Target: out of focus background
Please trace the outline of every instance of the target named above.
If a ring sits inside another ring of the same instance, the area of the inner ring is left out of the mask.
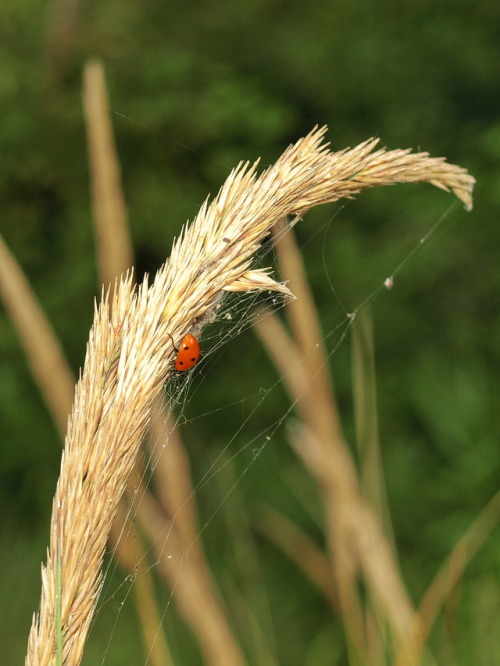
[[[26,0],[4,3],[0,17],[0,221],[3,238],[19,262],[61,340],[75,375],[82,365],[98,287],[82,94],[82,73],[87,58],[99,57],[105,68],[138,275],[155,272],[168,256],[173,238],[240,160],[274,161],[288,145],[318,125],[327,124],[333,149],[341,149],[376,135],[386,147],[421,149],[467,168],[478,179],[470,214],[451,196],[427,185],[408,185],[365,192],[354,201],[313,210],[295,230],[325,336],[330,361],[347,441],[355,448],[350,336],[337,347],[336,326],[383,282],[437,222],[437,228],[397,275],[393,290],[380,293],[371,304],[381,453],[395,542],[402,574],[416,606],[444,560],[500,487],[500,335],[500,8],[490,0],[406,3],[314,0],[310,2],[188,1],[99,2]],[[315,487],[279,428],[253,465],[248,443],[286,413],[289,403],[279,387],[260,400],[279,375],[249,329],[231,338],[194,388],[195,399],[184,407],[187,422],[183,436],[196,480],[230,441],[234,477],[208,481],[196,496],[207,554],[220,578],[233,624],[239,624],[231,605],[240,520],[250,526],[267,596],[266,615],[254,619],[267,635],[267,661],[246,649],[251,664],[348,664],[350,659],[339,620],[289,557],[253,528],[264,505],[274,506],[313,538],[323,538],[310,513],[321,515]],[[34,382],[15,329],[3,307],[0,311],[0,507],[0,642],[5,664],[22,662],[30,623],[40,597],[40,564],[46,556],[51,505],[61,454],[61,440]],[[498,532],[487,538],[461,577],[429,638],[437,664],[484,666],[500,665],[500,539]],[[88,664],[145,664],[132,603],[118,609],[110,596],[90,635]],[[176,636],[172,650],[175,663],[203,664],[165,591],[162,604]],[[291,490],[298,483],[312,499],[306,509]],[[109,589],[118,589],[126,574],[117,570]],[[233,494],[227,490],[245,469]],[[210,337],[217,341],[217,322]]]

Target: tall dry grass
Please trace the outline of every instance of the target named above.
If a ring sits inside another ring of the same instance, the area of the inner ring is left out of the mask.
[[[215,316],[226,292],[273,290],[298,299],[290,308],[290,324],[294,337],[279,329],[273,317],[261,319],[260,334],[265,341],[279,339],[297,363],[282,370],[303,421],[290,434],[295,447],[317,481],[325,499],[329,554],[317,553],[309,562],[310,575],[320,587],[333,571],[328,589],[333,607],[341,608],[354,661],[360,662],[368,649],[364,612],[356,592],[356,581],[361,570],[385,621],[390,624],[395,648],[410,650],[411,658],[417,653],[412,639],[409,649],[406,642],[421,626],[402,583],[391,544],[384,535],[377,513],[361,494],[357,473],[345,444],[320,341],[322,337],[304,281],[297,278],[300,258],[293,246],[279,252],[292,288],[274,281],[268,270],[253,270],[251,259],[270,230],[292,214],[296,221],[312,207],[380,185],[423,181],[454,192],[470,210],[473,179],[465,170],[420,152],[375,150],[377,141],[372,139],[354,148],[334,153],[322,142],[326,129],[317,129],[287,149],[274,165],[257,177],[257,165],[240,164],[230,175],[212,204],[206,203],[192,224],[182,231],[169,259],[153,280],[135,286],[130,272],[104,293],[90,332],[85,365],[76,389],[54,501],[48,557],[42,572],[42,592],[39,612],[34,617],[28,645],[26,664],[79,664],[102,584],[102,564],[106,541],[114,530],[113,523],[148,426],[165,427],[154,405],[172,372],[175,343],[189,330],[199,334],[205,322]],[[190,570],[183,586],[177,576],[179,560],[160,565],[167,580],[173,580],[181,610],[198,635],[207,664],[237,664],[245,662],[218,603],[214,584],[197,543],[197,527],[188,466],[180,446],[171,446],[156,469],[162,480],[163,497],[153,499],[140,484],[141,473],[136,471],[136,485],[144,499],[136,509],[144,530],[151,538],[182,510],[186,516],[170,534],[173,553],[190,552]],[[89,131],[89,150],[93,167],[95,220],[117,218],[120,229],[126,226],[125,208],[120,201],[119,172],[108,135],[99,133],[107,123],[105,115]],[[4,297],[21,332],[28,328],[19,313],[13,284],[20,281],[4,247],[0,276]],[[131,260],[126,241],[116,261],[110,258],[113,251],[104,231],[98,233],[101,262],[120,270]],[[99,166],[98,146],[107,146],[109,155]],[[86,73],[98,89],[100,74],[91,68]],[[115,197],[115,207],[106,208],[106,196]],[[92,116],[90,95],[86,95],[88,119]],[[169,657],[166,645],[162,654],[166,664]],[[301,359],[307,351],[307,369]]]
[[[278,318],[270,312],[256,322],[256,329],[278,370],[301,419],[290,431],[291,444],[317,482],[324,504],[330,566],[335,581],[340,609],[348,638],[353,663],[364,663],[368,650],[365,640],[365,619],[358,591],[358,582],[360,570],[373,597],[382,622],[388,626],[397,649],[413,624],[414,611],[400,574],[392,545],[386,536],[373,506],[366,500],[359,481],[356,466],[342,432],[341,421],[329,377],[327,355],[321,342],[323,338],[311,294],[308,288],[299,252],[291,235],[279,236],[276,246],[283,274],[290,278],[289,283],[293,293],[300,293],[300,298],[287,306],[290,335]]]
[[[327,549],[323,550],[295,524],[272,508],[267,508],[260,521],[260,530],[296,563],[324,596],[344,624],[352,664],[418,666],[426,654],[426,642],[439,613],[461,578],[467,565],[497,525],[500,518],[500,492],[493,497],[459,540],[431,583],[417,608],[411,601],[398,565],[385,497],[385,487],[381,467],[375,401],[375,379],[371,325],[365,309],[352,318],[356,425],[360,454],[360,467],[358,471],[342,433],[341,420],[328,372],[329,365],[318,318],[299,252],[292,235],[278,233],[275,245],[281,270],[292,291],[300,296],[285,308],[287,325],[270,311],[256,319],[255,330],[277,369],[300,418],[289,425],[289,441],[317,483],[324,508]],[[359,593],[361,584],[366,594]]]

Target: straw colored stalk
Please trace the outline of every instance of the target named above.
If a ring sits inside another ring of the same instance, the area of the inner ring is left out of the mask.
[[[21,339],[32,373],[49,408],[56,426],[62,437],[64,436],[73,398],[75,381],[55,332],[42,309],[23,271],[2,238],[0,236],[0,292],[6,309]]]
[[[83,100],[87,134],[88,157],[91,179],[91,195],[98,267],[100,284],[109,285],[121,274],[131,267],[133,262],[133,249],[130,236],[126,203],[121,183],[119,158],[116,150],[110,114],[104,68],[99,60],[91,60],[86,63],[84,70]],[[111,528],[109,539],[114,555],[123,568],[133,576],[133,590],[136,608],[144,640],[145,652],[152,666],[167,666],[172,660],[164,633],[160,631],[161,615],[156,602],[152,570],[145,565],[146,556],[141,538],[132,538],[132,513],[126,510],[126,502],[134,504],[134,488],[130,481],[135,476],[140,477],[141,473],[136,469],[143,460],[138,457],[135,469],[129,480],[126,496],[122,500]]]
[[[287,305],[286,312],[292,333],[291,337],[279,319],[270,313],[257,319],[255,323],[256,330],[279,371],[292,400],[304,422],[303,426],[298,425],[290,431],[294,446],[317,480],[323,494],[328,519],[327,528],[342,616],[350,644],[359,656],[366,650],[363,644],[362,610],[357,602],[357,572],[360,567],[366,582],[376,601],[376,607],[390,626],[397,650],[406,639],[411,627],[418,622],[399,572],[391,543],[385,535],[376,513],[363,496],[358,479],[355,465],[343,436],[338,410],[328,371],[327,357],[322,334],[312,296],[306,280],[302,258],[291,234],[276,233],[276,246],[281,272],[298,299]],[[374,478],[373,492],[375,505],[381,506],[383,494],[382,477]],[[370,408],[370,436],[376,438],[376,416],[373,403]],[[376,452],[377,444],[374,440],[372,453]],[[285,550],[289,553],[293,545],[288,544]],[[305,572],[310,575],[308,565]]]
[[[286,312],[294,337],[289,335],[277,316],[260,317],[256,323],[256,330],[278,369],[291,398],[307,427],[298,425],[290,430],[290,436],[307,464],[308,460],[305,454],[311,445],[318,446],[327,466],[333,463],[338,472],[337,478],[325,486],[324,479],[313,470],[321,489],[326,491],[325,507],[330,518],[327,531],[330,547],[331,569],[353,664],[359,662],[365,652],[362,611],[356,595],[356,576],[358,562],[352,551],[352,541],[348,532],[351,522],[352,489],[356,487],[356,473],[342,438],[340,420],[329,378],[323,339],[312,297],[305,279],[301,256],[291,234],[276,233],[276,246],[282,275],[289,279],[297,300],[288,304]]]
[[[133,264],[133,251],[128,227],[126,205],[121,184],[120,166],[116,151],[109,113],[109,107],[103,67],[99,61],[92,60],[87,63],[84,72],[84,105],[87,133],[87,141],[91,178],[92,205],[98,260],[102,283],[108,285]]]
[[[157,607],[154,581],[146,554],[143,541],[137,531],[133,532],[130,527],[130,514],[123,500],[119,504],[115,518],[111,526],[109,541],[113,546],[113,555],[123,568],[130,573],[130,579],[133,583],[133,589],[135,600],[135,606],[143,638],[146,661],[153,666],[173,666],[174,662],[164,633],[161,629],[161,615]]]
[[[157,274],[152,285],[147,279],[135,289],[130,273],[118,283],[112,297],[106,293],[96,311],[89,339],[84,370],[77,386],[54,501],[47,564],[42,569],[42,589],[39,613],[34,618],[28,644],[27,665],[53,664],[58,659],[71,666],[79,664],[102,582],[101,566],[110,526],[150,419],[151,403],[171,375],[175,346],[187,331],[198,332],[209,317],[213,317],[225,291],[275,290],[290,296],[287,287],[274,281],[266,270],[251,270],[252,256],[275,221],[291,214],[303,214],[313,206],[350,195],[376,185],[423,180],[453,191],[470,209],[473,178],[462,169],[424,154],[381,150],[371,153],[377,140],[370,140],[353,149],[332,154],[321,142],[326,129],[316,129],[287,149],[278,162],[256,178],[256,165],[242,164],[232,172],[212,204],[205,203],[191,226],[185,228],[173,248],[171,258]]]
[[[334,573],[329,559],[323,550],[299,527],[280,513],[269,506],[265,506],[263,513],[257,525],[258,530],[284,552],[301,568],[308,578],[329,602],[333,612],[338,615],[340,609]]]
[[[154,466],[154,475],[157,501],[160,509],[164,513],[166,526],[175,521],[175,528],[180,530],[186,548],[191,546],[198,540],[199,530],[194,499],[195,492],[192,484],[189,460],[178,429],[171,418],[165,416],[163,406],[158,400],[153,407],[150,435],[150,445]],[[163,445],[168,441],[168,447]]]
[[[364,309],[357,314],[353,323],[352,332],[353,380],[354,413],[356,424],[356,443],[359,454],[362,493],[373,508],[380,519],[388,536],[394,541],[392,531],[387,495],[385,489],[385,484],[378,431],[378,419],[376,403],[376,389],[375,360],[372,319],[369,309]]]
[[[173,591],[180,610],[199,641],[205,663],[215,665],[242,666],[245,661],[225,616],[218,591],[203,553],[196,516],[188,459],[181,442],[178,431],[155,405],[152,416],[151,440],[158,443],[153,453],[158,500],[154,500],[149,493],[144,493],[137,507],[137,515],[141,525],[152,545],[162,575]],[[160,452],[160,445],[168,440],[168,446]]]
[[[198,541],[187,541],[183,523],[175,520],[166,528],[166,516],[150,494],[145,493],[137,505],[137,513],[140,523],[152,545],[160,572],[175,592],[175,598],[183,616],[192,628],[199,641],[205,663],[213,665],[228,666],[243,666],[245,661],[232,633],[222,610],[216,587]]]
[[[342,433],[340,417],[328,372],[327,356],[322,342],[323,338],[311,294],[306,281],[300,254],[291,234],[279,237],[276,245],[282,274],[290,280],[290,285],[299,298],[287,306],[286,312],[294,337],[288,333],[277,316],[259,317],[255,324],[256,330],[276,366],[303,422],[290,428],[290,435],[295,448],[316,479],[324,500],[327,519],[327,531],[342,616],[351,645],[359,655],[364,652],[362,611],[357,601],[357,576],[359,568],[364,572],[365,579],[389,625],[398,645],[403,640],[412,622],[414,613],[403,583],[389,542],[375,513],[362,496],[355,465]]]
[[[173,425],[165,421],[161,394],[154,402],[152,425],[149,435],[150,442],[157,443],[155,473],[158,499],[154,498],[144,486],[140,487],[142,457],[138,457],[134,471],[129,478],[127,493],[133,511],[119,510],[109,537],[117,559],[129,572],[134,573],[134,591],[148,658],[152,664],[166,665],[171,659],[161,626],[161,615],[156,607],[152,571],[146,564],[147,560],[141,541],[130,537],[132,515],[137,517],[141,530],[147,534],[162,564],[159,569],[175,594],[184,617],[197,637],[206,663],[218,666],[225,663],[237,666],[244,662],[236,640],[232,634],[203,554],[197,534],[197,524],[188,464],[179,436]],[[103,67],[99,61],[88,61],[84,73],[84,95],[88,150],[91,173],[93,211],[101,279],[106,286],[131,266],[133,253],[128,228],[125,200],[120,181],[120,167],[114,141]],[[189,552],[191,566],[180,570],[178,563]],[[169,558],[165,561],[163,550],[165,533],[168,537]],[[168,455],[160,455],[160,443],[169,442]]]
[[[394,666],[417,666],[424,650],[426,641],[440,611],[463,576],[465,569],[476,554],[497,527],[500,520],[500,490],[492,498],[456,543],[450,554],[438,571],[425,593],[419,607],[412,627],[397,657],[394,662]]]

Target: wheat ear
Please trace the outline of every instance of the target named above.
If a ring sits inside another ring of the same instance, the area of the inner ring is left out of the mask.
[[[88,344],[84,370],[77,385],[53,507],[47,564],[43,567],[40,609],[33,619],[25,664],[36,666],[62,663],[73,666],[79,665],[102,583],[102,563],[108,534],[142,438],[149,423],[152,402],[172,372],[175,345],[187,331],[200,329],[207,318],[213,315],[225,291],[276,290],[289,295],[287,287],[274,281],[266,270],[251,270],[252,255],[275,222],[291,214],[302,215],[313,206],[354,194],[366,188],[398,182],[426,181],[453,192],[470,208],[473,179],[464,169],[446,163],[444,159],[398,150],[372,152],[377,140],[370,140],[353,149],[332,154],[322,142],[326,128],[316,129],[287,149],[277,162],[257,178],[256,165],[241,164],[232,172],[211,205],[206,202],[192,224],[183,231],[174,246],[170,260],[160,269],[151,285],[147,279],[136,289],[130,273],[119,281],[112,296],[106,293],[96,309]]]

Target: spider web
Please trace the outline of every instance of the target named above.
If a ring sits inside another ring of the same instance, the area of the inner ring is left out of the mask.
[[[170,540],[187,504],[193,501],[204,508],[198,514],[198,529],[195,539],[187,542],[181,554],[177,554],[177,580],[186,575],[186,560],[201,548],[207,534],[223,530],[234,494],[244,494],[244,477],[256,468],[266,464],[266,456],[272,447],[283,447],[287,423],[295,417],[295,399],[270,416],[268,404],[276,401],[275,395],[283,393],[284,375],[273,376],[263,385],[256,385],[254,391],[238,394],[237,375],[245,366],[245,349],[238,346],[238,338],[250,328],[255,320],[270,315],[262,313],[262,305],[268,306],[274,313],[286,306],[282,297],[275,294],[260,295],[230,295],[225,299],[212,324],[206,327],[201,338],[203,359],[193,370],[178,376],[165,389],[165,402],[161,412],[168,429],[175,428],[183,433],[187,430],[185,446],[190,451],[190,428],[203,431],[205,421],[212,424],[208,431],[213,434],[213,422],[224,421],[228,414],[239,413],[241,421],[230,437],[214,447],[209,440],[197,445],[194,455],[206,446],[206,455],[192,463],[194,480],[191,492],[172,516],[165,516],[165,521],[154,542],[138,535],[141,531],[135,503],[128,508],[129,529],[141,548],[132,571],[116,584],[120,577],[115,558],[111,557],[107,565],[106,580],[99,603],[97,619],[105,606],[112,605],[115,621],[101,662],[105,664],[124,605],[134,601],[131,597],[137,576],[153,575],[157,585],[165,586],[159,597],[159,613],[158,635],[164,631],[170,641],[169,627],[177,627],[179,623],[175,606],[177,581],[166,583],[161,573],[160,560],[172,558]],[[447,211],[405,255],[400,263],[387,272],[387,276],[352,309],[343,306],[334,277],[327,276],[332,300],[337,303],[338,323],[324,332],[329,363],[344,345],[358,316],[385,292],[396,286],[399,275],[414,256],[439,230],[448,216]],[[242,367],[235,367],[234,398],[208,411],[200,410],[199,403],[204,404],[204,394],[210,391],[220,366],[225,364],[224,351],[228,344],[237,345]],[[158,481],[155,477],[161,455],[169,456],[169,436],[145,446],[141,476],[134,490],[134,501],[140,503],[143,491],[155,493]],[[317,515],[317,509],[310,500],[309,512]]]
[[[223,530],[223,540],[231,539],[228,523],[234,510],[230,505],[240,506],[247,491],[244,477],[261,473],[267,482],[266,457],[279,457],[275,450],[286,446],[286,425],[295,418],[296,401],[284,398],[286,376],[282,371],[255,372],[256,383],[253,388],[238,389],[240,376],[244,374],[249,349],[238,342],[241,336],[249,340],[248,332],[257,320],[285,312],[285,298],[274,293],[261,294],[230,294],[222,302],[211,323],[204,328],[201,338],[202,360],[192,370],[178,375],[165,386],[164,400],[160,409],[160,420],[165,425],[161,434],[151,435],[145,442],[137,477],[131,483],[127,500],[126,519],[121,537],[110,549],[103,585],[87,646],[91,645],[102,615],[107,615],[105,647],[101,651],[100,664],[115,664],[113,654],[122,634],[121,621],[128,625],[130,618],[124,618],[124,608],[134,606],[134,587],[139,576],[153,580],[158,609],[153,642],[162,640],[164,634],[173,645],[173,651],[192,650],[195,664],[199,658],[195,639],[184,628],[180,648],[173,637],[181,624],[176,603],[177,589],[188,570],[187,561],[205,551],[208,563],[221,573],[216,561],[218,552],[227,557],[229,550],[238,551],[238,544],[217,551],[218,531]],[[383,295],[397,288],[399,277],[419,252],[456,220],[450,214],[453,204],[431,224],[426,232],[401,253],[401,259],[390,265],[384,275],[350,309],[341,293],[341,287],[326,259],[327,237],[331,232],[333,220],[346,210],[343,204],[300,244],[303,251],[310,245],[319,245],[323,279],[335,311],[336,322],[324,329],[322,342],[326,347],[325,364],[329,365],[347,340],[358,317]],[[147,496],[156,497],[161,480],[157,474],[162,456],[168,456],[170,436],[174,429],[184,441],[183,448],[191,453],[192,488],[172,514],[166,513],[153,541],[146,536],[141,525],[140,506]],[[222,391],[222,403],[208,409],[200,408],[212,391],[217,396],[217,375],[221,367],[227,371],[227,363],[235,381],[231,399]],[[197,532],[187,538],[180,553],[172,553],[171,542],[174,532],[183,530],[181,522],[188,506],[196,510]],[[125,575],[118,565],[117,550],[123,540],[137,544],[137,551],[133,564]],[[312,487],[307,479],[299,496],[305,513],[318,521],[318,504],[306,496]],[[264,243],[257,259],[258,265],[275,264],[274,240]],[[222,441],[213,433],[218,421],[233,423],[235,412],[239,422]],[[166,581],[162,561],[176,558],[175,575]],[[228,596],[235,583],[221,580],[216,595]],[[295,470],[290,477],[285,473],[276,483],[286,487],[294,483]],[[244,516],[242,531],[247,538],[251,519]],[[82,663],[96,663],[94,647],[91,656],[87,653]],[[239,613],[223,605],[226,618]],[[228,363],[225,359],[227,347],[235,348]],[[150,646],[142,663],[152,663]],[[231,566],[237,568],[241,563],[233,553]],[[264,642],[272,653],[272,639],[261,638]],[[309,351],[302,352],[301,363],[306,363]],[[244,642],[240,630],[238,638]]]

